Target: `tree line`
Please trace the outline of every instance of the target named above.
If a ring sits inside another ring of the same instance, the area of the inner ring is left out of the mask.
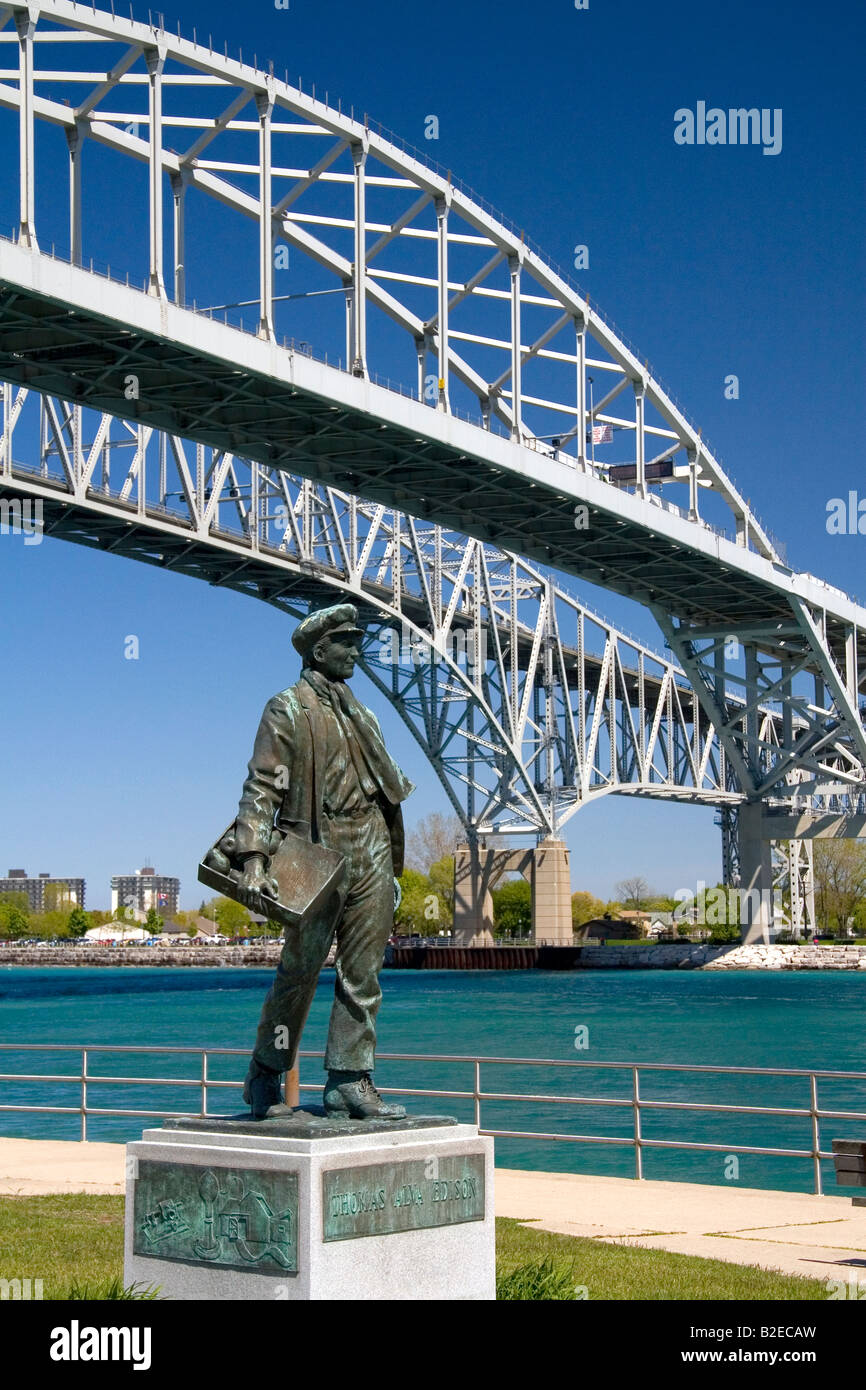
[[[233,900],[219,896],[202,902],[198,911],[176,911],[168,921],[153,908],[149,909],[143,922],[138,921],[131,909],[121,907],[113,912],[97,909],[85,910],[76,905],[71,908],[51,907],[42,913],[32,912],[26,893],[10,892],[0,896],[0,940],[80,940],[90,928],[116,923],[126,926],[140,926],[153,936],[165,931],[195,937],[201,925],[201,917],[211,923],[213,932],[231,938],[239,936],[259,937],[280,931],[272,924],[254,922],[248,909]]]
[[[741,936],[742,898],[723,884],[708,885],[695,892],[686,912],[683,889],[672,893],[656,893],[642,875],[633,874],[616,883],[614,899],[604,900],[583,889],[572,894],[572,924],[576,931],[591,921],[608,917],[615,921],[625,910],[676,916],[669,926],[670,935],[685,938],[701,934],[716,942],[735,941]],[[407,837],[407,866],[400,880],[404,896],[395,918],[397,932],[432,936],[452,931],[454,899],[454,845],[464,836],[458,818],[431,812]],[[818,931],[822,934],[866,936],[866,842],[848,839],[817,839],[813,842],[815,906]],[[526,878],[507,878],[491,891],[495,937],[518,937],[531,935],[531,888]],[[782,893],[782,909],[790,921],[790,893]]]

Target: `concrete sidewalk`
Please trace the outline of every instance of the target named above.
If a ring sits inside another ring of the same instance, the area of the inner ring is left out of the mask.
[[[866,1207],[855,1207],[848,1198],[722,1186],[496,1169],[496,1216],[517,1218],[533,1228],[750,1265],[821,1279],[845,1279],[852,1273],[866,1281]]]
[[[529,1227],[611,1242],[620,1242],[825,1279],[845,1279],[852,1273],[866,1282],[866,1207],[854,1207],[849,1199],[734,1187],[496,1169],[496,1214],[524,1221]],[[124,1193],[124,1145],[0,1138],[0,1195],[34,1195],[59,1192]]]
[[[78,1192],[122,1194],[125,1190],[124,1160],[125,1145],[114,1143],[59,1141],[42,1141],[14,1138],[0,1138],[0,1196],[23,1196]]]

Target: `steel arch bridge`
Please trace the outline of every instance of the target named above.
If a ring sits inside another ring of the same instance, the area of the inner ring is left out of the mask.
[[[259,598],[297,616],[340,595],[360,605],[366,628],[361,664],[374,683],[394,704],[435,769],[470,838],[497,832],[554,836],[580,807],[610,791],[734,807],[742,797],[728,786],[724,754],[682,671],[594,614],[546,573],[511,554],[309,480],[6,384],[2,389],[0,497],[4,525],[33,522],[37,503],[41,533],[131,558]],[[763,712],[766,736],[775,737],[773,716]]]
[[[477,543],[456,542],[474,576],[489,546],[594,582],[648,606],[691,683],[699,711],[679,751],[692,750],[693,798],[742,803],[739,854],[748,882],[765,875],[766,810],[833,813],[844,834],[855,824],[866,785],[866,738],[859,708],[866,671],[866,612],[840,591],[790,568],[700,434],[638,356],[569,280],[479,199],[370,123],[207,45],[66,0],[0,6],[0,116],[18,129],[17,225],[0,248],[0,379],[73,404],[72,431],[83,406],[212,450],[216,459],[245,457],[267,474],[300,475],[335,495],[367,498],[374,515],[413,515],[418,569],[441,564],[441,539],[424,552],[418,530],[428,520]],[[478,783],[478,819],[505,802],[534,825],[552,823],[557,758],[565,770],[572,752],[554,737],[552,719],[538,735],[536,683],[515,681],[499,702],[513,757],[517,727],[544,749],[517,778],[490,758],[514,803]],[[129,181],[127,263],[101,276],[88,255],[102,222],[85,189],[135,169],[147,174],[140,188]],[[68,168],[68,196],[37,207],[36,127],[43,151],[53,138]],[[250,228],[252,256],[217,265],[200,247],[203,215],[232,248],[242,245],[235,224]],[[277,294],[282,252],[301,258],[288,295]],[[654,784],[641,735],[633,728],[638,781]],[[141,466],[138,511],[162,504]],[[536,630],[525,670],[554,649]],[[376,377],[375,366],[413,383],[400,389]],[[7,447],[4,487],[21,492]],[[73,489],[89,489],[92,449]],[[73,475],[82,463],[80,434],[72,449]],[[809,832],[802,814],[783,820]],[[67,241],[66,261],[52,248]]]

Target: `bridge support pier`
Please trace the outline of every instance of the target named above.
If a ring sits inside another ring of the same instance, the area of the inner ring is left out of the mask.
[[[453,942],[461,946],[484,946],[493,944],[493,907],[491,893],[491,875],[494,865],[495,851],[480,848],[477,843],[462,843],[455,848],[453,927]]]
[[[493,917],[492,890],[504,873],[517,872],[528,878],[532,893],[532,926],[531,939],[571,944],[573,935],[571,912],[571,895],[569,850],[563,841],[548,837],[535,848],[510,851],[465,843],[457,846],[455,855],[453,940],[456,945],[477,946],[493,944]]]
[[[563,841],[551,837],[542,841],[533,853],[531,870],[532,900],[532,930],[534,940],[552,941],[570,945],[573,937],[569,850]]]
[[[741,918],[741,933],[743,944],[769,944],[773,918],[773,881],[771,844],[762,834],[763,805],[761,801],[746,802],[739,807],[738,824]]]

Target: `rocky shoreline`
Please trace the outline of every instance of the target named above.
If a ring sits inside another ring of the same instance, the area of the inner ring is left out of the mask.
[[[866,945],[719,945],[672,943],[646,946],[584,946],[581,951],[578,968],[634,968],[728,970],[866,970]]]
[[[74,967],[208,967],[212,968],[273,967],[279,961],[281,941],[275,941],[247,946],[201,947],[119,947],[37,946],[0,948],[0,966],[26,966],[37,968],[48,966]]]

